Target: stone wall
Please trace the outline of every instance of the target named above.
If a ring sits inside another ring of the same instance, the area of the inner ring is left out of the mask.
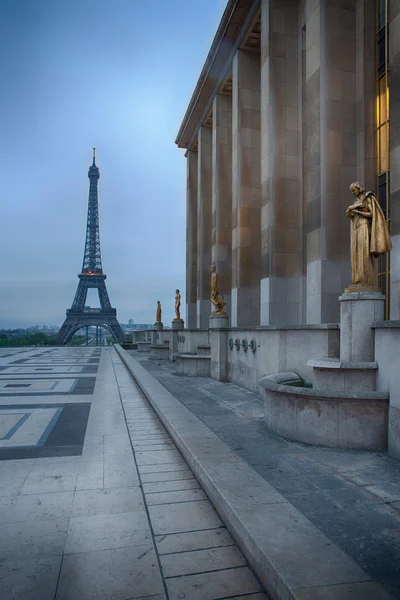
[[[196,329],[191,330],[186,329],[180,331],[176,333],[177,339],[177,350],[176,350],[179,354],[184,353],[197,353],[197,349],[198,345],[204,345],[209,343],[209,331]]]
[[[246,352],[241,345],[238,351],[235,346],[228,348],[227,357],[227,381],[255,392],[259,392],[258,385],[261,378],[269,374],[288,371],[294,371],[307,381],[312,379],[312,368],[306,365],[308,359],[326,356],[339,356],[339,330],[338,325],[330,325],[289,327],[285,328],[274,327],[241,329],[237,328],[229,329],[226,337],[234,342],[237,338],[241,343],[244,339],[249,344],[253,339],[256,346],[255,353],[249,347]]]
[[[388,449],[390,455],[396,458],[400,458],[400,370],[399,366],[400,348],[400,321],[388,321],[375,325],[375,359],[378,364],[377,381],[377,390],[384,392],[389,392],[390,403],[389,408]]]

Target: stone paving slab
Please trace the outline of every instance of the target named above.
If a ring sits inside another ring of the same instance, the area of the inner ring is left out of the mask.
[[[119,353],[150,402],[199,481],[272,597],[290,599],[311,597],[336,600],[348,598],[349,590],[356,596],[372,589],[376,600],[399,597],[398,545],[399,531],[397,512],[350,478],[361,469],[365,454],[332,452],[290,443],[267,432],[262,421],[262,405],[257,396],[234,386],[226,385],[204,378],[174,377],[171,363],[160,365],[143,357],[139,363],[118,347]],[[398,474],[391,461],[381,454],[372,454],[372,464],[388,466],[387,472]],[[341,472],[329,466],[330,459],[341,467]],[[242,409],[245,402],[250,403],[247,410]],[[381,490],[386,485],[380,477]],[[371,463],[365,462],[367,473]],[[365,544],[366,536],[372,548]],[[363,457],[357,467],[358,456]]]
[[[45,386],[34,404],[28,393],[23,398],[11,393],[0,399],[0,437],[22,445],[14,450],[22,453],[22,457],[4,457],[5,448],[0,449],[0,599],[5,600],[168,600],[175,598],[221,600],[236,597],[269,600],[259,582],[182,456],[114,349],[106,348],[101,351],[101,360],[92,390],[82,390],[82,395],[69,394],[67,384],[58,402],[45,395]],[[28,353],[32,364],[52,365],[90,362],[93,351],[89,349],[59,348]],[[52,418],[55,423],[48,436],[50,450],[64,448],[67,454],[30,456],[29,450]],[[26,381],[54,380],[25,373]],[[13,353],[4,363],[22,359]],[[33,413],[36,418],[30,423],[25,416]],[[69,379],[58,373],[53,379]]]
[[[58,600],[62,598],[85,600],[123,600],[140,597],[165,600],[165,586],[156,554],[156,546],[145,508],[111,358],[112,349],[102,350],[102,361],[97,377],[90,381],[91,389],[81,387],[80,395],[69,395],[67,384],[58,401],[43,394],[33,400],[27,393],[23,398],[10,393],[0,399],[0,434],[22,447],[14,449],[24,456],[5,460],[4,448],[0,450],[0,600]],[[31,365],[37,364],[37,356],[41,354],[40,364],[88,364],[93,351],[72,349],[53,349],[51,362],[39,351],[29,353]],[[48,437],[51,448],[66,448],[69,456],[52,456],[47,459],[43,453],[30,458],[30,447],[37,439],[51,415],[57,415],[56,422]],[[36,420],[17,427],[22,413],[33,414]],[[69,383],[75,380],[58,374],[44,381],[60,380]],[[8,359],[8,365],[20,357],[14,354]],[[39,381],[42,376],[33,376],[31,380]],[[20,381],[30,380],[26,373]],[[71,445],[80,440],[80,447]],[[11,380],[4,377],[3,384]],[[57,355],[65,357],[57,361]]]

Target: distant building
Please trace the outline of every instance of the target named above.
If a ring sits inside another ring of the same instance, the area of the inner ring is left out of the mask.
[[[120,324],[122,329],[125,331],[129,331],[142,330],[152,329],[153,326],[150,324],[135,324],[131,318],[128,323],[129,324]]]

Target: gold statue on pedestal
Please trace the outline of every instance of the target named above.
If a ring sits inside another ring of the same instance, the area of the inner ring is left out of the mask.
[[[355,182],[350,185],[350,190],[357,200],[346,209],[346,215],[351,221],[351,252],[352,286],[344,291],[350,292],[365,291],[381,291],[374,286],[374,258],[391,250],[392,245],[386,221],[381,208],[373,192],[366,192],[364,187],[359,182]]]
[[[210,299],[215,308],[215,310],[211,313],[214,315],[226,315],[226,313],[223,309],[226,303],[223,298],[223,295],[218,292],[218,276],[215,265],[210,265],[211,277],[211,297]]]
[[[160,301],[157,301],[156,318],[156,323],[161,323],[162,310]]]
[[[176,316],[174,320],[174,321],[179,320],[181,320],[180,314],[181,298],[180,294],[179,289],[176,289],[175,304],[175,312]]]

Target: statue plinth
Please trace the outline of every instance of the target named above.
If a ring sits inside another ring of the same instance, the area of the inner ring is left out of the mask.
[[[382,293],[380,287],[374,286],[352,285],[349,287],[344,289],[345,293],[371,293],[369,292],[378,293]]]
[[[367,290],[361,286],[352,286],[346,289],[345,293],[339,297],[340,307],[340,360],[346,362],[369,362],[374,361],[374,333],[372,327],[373,323],[385,320],[384,319],[385,296],[381,293],[380,289],[372,291]]]
[[[175,330],[180,330],[184,329],[184,320],[175,318],[175,319],[172,320],[172,329]]]
[[[156,330],[163,330],[163,323],[161,322],[155,322],[153,326],[153,329]]]
[[[213,312],[209,317],[209,328],[212,329],[217,329],[228,328],[229,326],[229,317],[224,311],[222,312]]]

